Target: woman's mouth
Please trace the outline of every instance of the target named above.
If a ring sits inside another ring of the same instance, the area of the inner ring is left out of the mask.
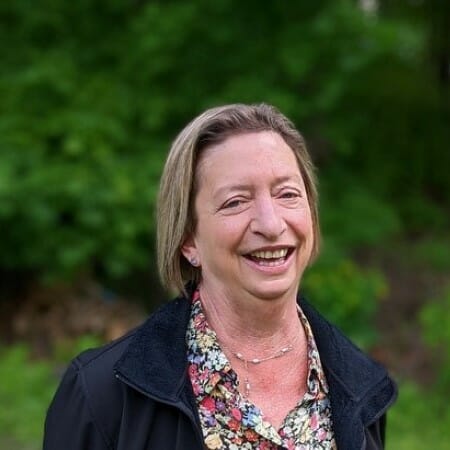
[[[292,253],[294,249],[289,247],[273,250],[259,250],[250,253],[244,256],[261,266],[273,267],[282,265]]]

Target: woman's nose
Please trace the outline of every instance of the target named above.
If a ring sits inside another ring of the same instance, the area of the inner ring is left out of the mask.
[[[270,196],[270,199],[263,199],[255,202],[254,214],[250,226],[250,230],[254,233],[262,235],[267,238],[272,240],[277,238],[285,231],[287,227],[285,222],[273,199]]]

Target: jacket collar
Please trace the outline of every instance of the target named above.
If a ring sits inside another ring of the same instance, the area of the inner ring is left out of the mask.
[[[179,402],[181,393],[185,387],[186,381],[187,360],[186,355],[186,329],[190,314],[190,301],[183,297],[179,297],[173,301],[163,306],[151,315],[145,323],[137,329],[128,347],[114,367],[116,373],[139,390],[155,398],[171,403]]]
[[[381,417],[395,400],[397,396],[397,389],[395,384],[390,378],[385,368],[367,356],[344,336],[339,330],[328,322],[304,299],[300,297],[299,302],[312,328],[329,386],[335,436],[339,448],[360,450],[365,439],[364,428],[371,424]]]
[[[396,388],[385,369],[364,354],[333,326],[320,316],[318,312],[301,297],[299,303],[309,322],[314,335],[329,386],[335,435],[339,448],[360,449],[354,442],[364,442],[364,427],[378,419],[396,398]],[[154,398],[168,403],[193,407],[195,402],[187,373],[186,342],[186,330],[190,314],[190,299],[183,297],[179,297],[155,312],[135,333],[129,346],[115,366],[116,373],[132,386]],[[193,288],[189,287],[188,292],[190,297]]]

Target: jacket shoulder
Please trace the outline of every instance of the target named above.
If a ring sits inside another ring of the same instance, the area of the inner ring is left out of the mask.
[[[123,395],[118,381],[115,377],[112,368],[116,360],[123,353],[134,333],[133,331],[125,336],[102,347],[85,351],[72,360],[66,371],[47,412],[44,437],[44,450],[49,450],[89,448],[95,450],[100,450],[114,448],[113,429],[120,419],[118,413],[121,409]]]

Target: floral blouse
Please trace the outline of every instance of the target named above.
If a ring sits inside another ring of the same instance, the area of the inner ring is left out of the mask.
[[[215,332],[209,327],[202,309],[199,292],[195,291],[192,301],[191,314],[186,336],[188,350],[189,374],[198,408],[205,444],[208,449],[239,450],[305,450],[336,449],[332,427],[331,410],[328,394],[328,386],[322,368],[317,348],[308,321],[299,308],[299,315],[306,333],[308,345],[308,365],[307,390],[294,409],[289,412],[278,430],[267,421],[260,409],[242,396],[238,390],[239,381],[236,373],[219,345]]]

